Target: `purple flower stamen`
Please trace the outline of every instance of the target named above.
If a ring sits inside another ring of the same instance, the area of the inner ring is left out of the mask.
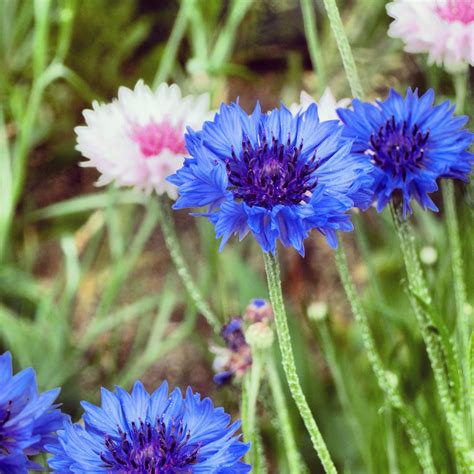
[[[138,427],[136,422],[131,423],[132,427],[131,433],[127,434],[118,427],[119,440],[109,435],[105,435],[104,442],[107,451],[101,452],[100,457],[107,469],[124,469],[128,472],[139,472],[149,474],[164,474],[192,472],[191,466],[197,462],[197,458],[201,444],[188,444],[191,434],[189,430],[187,432],[182,419],[176,424],[173,419],[167,426],[164,420],[159,418],[153,427],[150,422],[140,421]]]
[[[418,169],[424,168],[426,156],[425,154],[427,142],[430,134],[428,129],[424,134],[415,123],[409,130],[405,119],[401,125],[396,123],[394,115],[384,125],[380,126],[377,133],[372,133],[370,137],[370,142],[371,148],[369,152],[373,157],[374,163],[385,172],[390,174],[394,177],[401,176],[405,182],[408,171],[414,172]]]
[[[258,206],[270,209],[279,204],[290,205],[309,201],[311,194],[317,183],[317,179],[313,174],[317,169],[320,163],[316,159],[316,153],[308,160],[302,159],[301,154],[303,142],[297,147],[292,145],[290,135],[285,145],[273,136],[270,145],[265,135],[263,135],[260,144],[254,147],[247,136],[242,141],[242,150],[240,159],[232,148],[231,159],[226,159],[226,168],[231,190],[235,199],[244,201],[250,206]]]

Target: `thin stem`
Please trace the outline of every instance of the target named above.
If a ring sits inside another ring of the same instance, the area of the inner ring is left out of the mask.
[[[210,64],[212,68],[218,68],[228,61],[231,54],[238,28],[245,15],[254,2],[247,0],[233,0],[225,23],[216,41],[210,57]]]
[[[309,434],[315,449],[326,473],[336,474],[337,471],[331,457],[324,440],[313,416],[302,389],[297,372],[291,342],[291,340],[283,298],[281,285],[279,264],[276,255],[269,253],[264,253],[264,258],[271,303],[273,307],[279,344],[282,356],[282,362],[290,391]]]
[[[120,258],[116,259],[111,269],[111,274],[101,298],[100,302],[96,311],[96,318],[103,318],[110,310],[115,300],[127,277],[130,273],[142,253],[143,249],[155,228],[159,220],[159,210],[152,200],[147,207],[142,221],[134,237],[128,246],[127,253]]]
[[[399,474],[395,445],[395,442],[393,433],[392,412],[392,408],[386,408],[386,415],[385,419],[386,423],[387,441],[387,453],[389,469],[389,474]]]
[[[422,468],[425,473],[432,473],[436,472],[434,466],[430,450],[430,440],[426,429],[422,424],[404,403],[397,388],[396,384],[389,378],[382,361],[377,351],[367,316],[354,285],[349,271],[347,259],[341,238],[335,255],[337,268],[347,297],[351,306],[352,312],[361,331],[363,344],[367,354],[370,365],[380,388],[384,393],[388,402],[397,412],[401,422]]]
[[[257,426],[256,425],[256,417],[257,402],[260,386],[263,365],[262,354],[259,350],[252,349],[252,365],[250,371],[246,375],[242,385],[243,396],[246,400],[241,413],[243,421],[244,435],[246,441],[251,443],[251,448],[246,456],[248,461],[253,468],[253,472],[259,474],[262,470],[262,461],[260,458],[261,449]]]
[[[444,206],[446,217],[447,230],[450,249],[454,291],[454,298],[456,306],[456,325],[459,348],[459,352],[461,356],[464,408],[468,433],[471,429],[471,425],[473,416],[470,400],[468,374],[469,372],[468,355],[467,351],[470,337],[472,331],[470,318],[466,311],[466,303],[467,299],[462,256],[459,227],[455,202],[455,190],[453,181],[448,179],[443,182],[442,187]],[[456,111],[459,115],[463,113],[467,87],[467,82],[468,76],[466,71],[453,76],[453,80],[456,97]]]
[[[338,398],[347,418],[348,423],[353,433],[353,439],[366,463],[369,467],[368,472],[373,472],[370,448],[364,438],[364,434],[361,426],[356,416],[354,415],[350,398],[346,385],[344,376],[339,366],[336,354],[337,350],[335,346],[329,330],[327,318],[315,321],[315,325],[319,333],[324,355],[330,369],[335,385]]]
[[[453,81],[455,90],[456,100],[456,114],[464,114],[465,97],[466,99],[468,80],[468,71],[463,71],[453,76]]]
[[[314,72],[318,78],[319,90],[320,94],[322,94],[327,85],[327,81],[326,72],[319,43],[317,29],[317,24],[314,9],[314,5],[312,0],[300,0],[301,5],[304,25],[304,26],[307,43],[308,48]]]
[[[280,378],[275,362],[275,356],[270,353],[267,358],[267,369],[268,379],[274,403],[276,415],[278,420],[278,428],[282,436],[289,470],[293,474],[297,474],[301,472],[307,472],[297,448],[288,408]]]
[[[433,372],[439,397],[452,435],[456,456],[463,472],[474,472],[474,468],[465,431],[450,390],[451,381],[449,375],[442,342],[441,336],[436,328],[436,324],[432,316],[432,302],[429,290],[419,261],[414,238],[409,223],[403,218],[400,210],[391,202],[392,216],[400,242],[408,279],[408,289],[414,310],[427,351]]]
[[[162,82],[167,80],[169,76],[174,63],[179,46],[187,28],[190,15],[192,12],[193,0],[182,0],[181,5],[175,20],[174,25],[163,52],[158,70],[153,81],[153,86],[156,87]]]
[[[324,0],[324,4],[328,15],[332,31],[336,40],[341,57],[346,73],[353,97],[363,98],[364,94],[362,84],[360,80],[353,55],[339,12],[336,2],[336,0]]]
[[[165,242],[172,260],[181,279],[189,295],[196,307],[206,319],[215,332],[219,332],[220,325],[217,317],[204,299],[199,289],[195,283],[191,275],[182,253],[174,227],[172,217],[169,211],[169,205],[165,204],[162,198],[158,198],[158,203],[160,214],[160,223]]]
[[[34,0],[34,17],[35,17],[33,58],[33,70],[34,78],[36,81],[46,68],[47,60],[50,20],[50,12],[51,0]]]

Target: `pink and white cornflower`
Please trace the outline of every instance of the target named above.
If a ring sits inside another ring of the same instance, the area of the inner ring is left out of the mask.
[[[464,68],[468,64],[474,67],[474,0],[395,0],[386,6],[388,15],[395,19],[388,31],[389,36],[402,39],[405,43],[405,51],[412,53],[428,53],[428,60],[430,64],[444,65],[451,72]]]
[[[112,183],[119,187],[130,186],[147,193],[154,191],[158,194],[168,193],[169,197],[175,199],[177,195],[175,186],[165,179],[182,167],[187,152],[184,137],[185,130],[188,126],[200,128],[209,115],[209,94],[204,94],[197,97],[190,96],[182,97],[180,89],[177,85],[160,84],[154,92],[140,79],[133,90],[121,86],[118,92],[118,98],[107,104],[101,104],[94,100],[92,110],[88,109],[83,114],[87,125],[76,127],[77,141],[77,148],[88,161],[82,162],[81,166],[97,168],[101,175],[96,184],[100,186]]]
[[[346,98],[337,101],[329,87],[327,87],[317,103],[314,98],[304,90],[300,92],[300,102],[291,104],[289,109],[294,116],[299,112],[306,111],[311,104],[317,104],[319,119],[322,122],[332,120],[339,120],[336,110],[339,108],[346,108],[350,105],[351,101],[350,99]]]

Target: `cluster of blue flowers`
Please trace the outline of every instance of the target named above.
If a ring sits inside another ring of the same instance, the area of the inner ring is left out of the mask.
[[[13,376],[10,353],[0,356],[0,474],[26,474],[31,470],[43,470],[41,466],[30,459],[41,452],[52,453],[48,463],[54,472],[84,474],[98,473],[131,474],[163,474],[196,473],[236,474],[250,472],[250,466],[240,461],[250,447],[241,441],[236,433],[240,426],[240,421],[231,424],[231,417],[221,408],[215,408],[209,398],[201,399],[200,395],[188,388],[184,397],[178,388],[170,393],[166,381],[151,396],[140,382],[136,382],[130,394],[118,386],[114,393],[102,388],[102,406],[97,407],[87,402],[82,403],[85,412],[82,424],[73,424],[67,415],[63,414],[54,403],[59,393],[59,388],[39,394],[33,369],[26,369]]]
[[[250,117],[238,104],[222,105],[214,120],[204,124],[202,131],[187,130],[186,145],[190,156],[179,171],[168,179],[179,188],[179,198],[173,208],[177,209],[207,206],[208,211],[197,215],[206,215],[215,226],[217,238],[222,237],[221,248],[234,233],[242,240],[250,231],[265,252],[275,253],[278,239],[286,248],[291,246],[304,256],[304,241],[313,227],[323,234],[332,248],[337,246],[337,231],[351,231],[350,209],[355,208],[365,210],[374,202],[380,212],[392,199],[402,206],[404,216],[412,212],[410,203],[413,198],[424,208],[438,210],[428,194],[438,190],[437,179],[454,178],[466,181],[474,161],[474,156],[467,151],[473,140],[473,134],[463,128],[468,117],[453,115],[454,109],[448,101],[435,106],[432,89],[419,98],[417,91],[408,90],[405,99],[392,89],[386,101],[378,101],[374,104],[354,100],[352,110],[338,109],[340,120],[320,122],[316,104],[311,105],[306,111],[294,115],[284,106],[267,114],[262,112],[258,104]]]
[[[424,208],[438,210],[428,194],[437,190],[439,178],[467,179],[474,162],[474,155],[468,152],[474,135],[463,128],[468,118],[455,116],[449,102],[434,106],[434,94],[431,90],[422,96],[409,88],[405,99],[392,90],[386,100],[371,104],[354,100],[351,110],[338,110],[340,120],[320,122],[316,104],[294,116],[285,106],[264,114],[258,104],[250,116],[237,104],[222,105],[214,120],[205,123],[201,131],[187,130],[186,145],[189,155],[183,167],[168,180],[178,186],[179,196],[174,209],[208,207],[203,214],[215,225],[217,237],[222,239],[222,247],[234,233],[241,239],[251,232],[265,252],[275,253],[278,241],[304,255],[304,242],[311,229],[317,229],[333,248],[337,246],[337,231],[352,231],[350,212],[354,207],[365,210],[374,202],[379,212],[393,199],[405,216],[412,212],[411,203],[414,199]],[[83,424],[75,424],[54,405],[60,389],[39,393],[32,368],[13,375],[10,353],[0,356],[0,473],[21,474],[40,467],[31,458],[44,451],[50,452],[49,465],[55,472],[94,473],[242,473],[250,471],[250,466],[240,461],[249,448],[236,434],[240,422],[230,423],[230,416],[188,388],[184,396],[178,388],[170,393],[166,382],[150,395],[138,381],[130,394],[118,386],[114,393],[103,389],[101,408],[83,401]],[[234,322],[222,333],[232,353],[238,353],[245,342],[239,321]],[[255,315],[268,314],[264,301],[253,306]]]

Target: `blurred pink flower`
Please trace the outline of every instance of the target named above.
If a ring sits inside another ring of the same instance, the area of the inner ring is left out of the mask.
[[[337,102],[329,87],[327,87],[324,92],[319,101],[317,102],[319,118],[321,122],[331,120],[340,120],[335,110],[338,108],[345,108],[349,106],[352,100],[345,98]],[[300,111],[304,111],[312,104],[316,102],[312,96],[303,90],[300,95],[300,103],[298,104],[294,103],[290,105],[289,109],[292,113],[294,115]]]
[[[391,23],[388,34],[395,38],[401,38],[405,43],[405,51],[412,53],[428,53],[428,60],[430,64],[444,65],[449,71],[453,72],[462,68],[467,64],[474,66],[474,0],[395,0],[386,6],[388,15],[396,20]]]
[[[131,186],[148,193],[154,190],[159,194],[167,193],[174,200],[177,196],[176,187],[164,179],[182,167],[186,152],[184,136],[187,125],[198,130],[209,116],[209,97],[207,93],[198,97],[188,96],[183,98],[178,85],[161,84],[154,92],[140,79],[133,90],[121,86],[118,92],[118,98],[107,104],[100,104],[94,100],[91,110],[84,110],[85,126],[76,127],[77,148],[88,161],[82,162],[81,166],[97,168],[101,175],[96,185],[105,185],[113,182],[118,186]]]

